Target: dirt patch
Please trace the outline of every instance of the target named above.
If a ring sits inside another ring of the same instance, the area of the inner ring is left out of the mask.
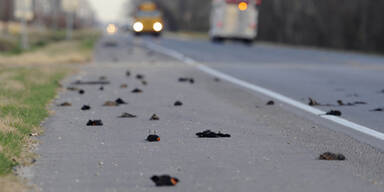
[[[27,189],[31,190],[31,188],[24,187],[26,186],[22,184],[20,184],[24,182],[20,182],[17,177],[16,179],[14,176],[9,176],[5,177],[0,177],[0,180],[1,192],[23,192],[29,190]]]

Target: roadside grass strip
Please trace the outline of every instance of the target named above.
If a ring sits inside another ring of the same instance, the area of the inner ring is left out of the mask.
[[[57,82],[61,80],[66,74],[65,70],[55,69],[57,70],[44,70],[41,68],[17,67],[1,67],[0,77],[8,73],[12,73],[0,82],[0,119],[2,120],[6,119],[6,121],[2,121],[0,131],[0,144],[1,148],[0,155],[0,175],[5,175],[10,173],[13,167],[20,164],[23,165],[28,164],[29,159],[32,155],[25,150],[26,146],[30,145],[32,141],[28,136],[34,132],[42,132],[39,128],[40,124],[49,114],[47,108],[48,103],[55,97],[58,86]],[[7,85],[8,82],[12,82],[15,81],[23,85],[24,89],[13,89],[12,86]],[[3,98],[6,99],[13,100],[13,102],[2,102]]]

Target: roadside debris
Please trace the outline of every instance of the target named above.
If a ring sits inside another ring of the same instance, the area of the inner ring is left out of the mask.
[[[142,93],[144,91],[140,90],[142,89],[136,88],[130,92],[135,93]]]
[[[384,110],[384,108],[378,108],[370,110],[372,112],[383,112]]]
[[[180,101],[176,101],[174,104],[174,106],[182,106],[184,104]]]
[[[103,43],[104,47],[117,47],[118,44],[115,42],[107,41],[109,42],[105,42],[104,45]]]
[[[88,105],[83,105],[81,109],[81,110],[85,111],[86,110],[90,110],[92,108]]]
[[[221,80],[222,79],[215,77],[217,78],[214,78],[215,83],[216,82],[220,82]]]
[[[64,107],[72,106],[72,104],[68,102],[64,102],[60,104],[57,106]]]
[[[160,120],[159,116],[155,114],[153,114],[150,119],[152,121],[156,120]]]
[[[342,161],[346,160],[346,157],[342,154],[337,154],[329,152],[324,152],[326,153],[321,154],[318,159],[321,160],[335,160]]]
[[[102,91],[104,91],[104,87],[102,86],[100,86],[99,90]]]
[[[129,77],[130,77],[131,73],[128,69],[126,72],[126,76]]]
[[[128,85],[126,84],[122,84],[121,83],[120,88],[128,88]]]
[[[193,78],[183,77],[181,77],[177,80],[180,82],[188,82],[192,84],[194,84],[194,82],[195,82]]]
[[[67,90],[72,91],[78,91],[79,89],[80,88],[72,87],[67,87]]]
[[[313,106],[318,106],[321,104],[319,103],[315,100],[313,98],[309,97],[309,101],[308,105]]]
[[[151,179],[155,184],[157,186],[175,186],[179,181],[180,180],[174,177],[172,177],[168,175],[161,175],[159,176],[155,175],[151,177]]]
[[[149,142],[159,142],[160,140],[160,136],[157,135],[155,130],[153,134],[150,133],[152,131],[149,131],[149,134],[150,135],[148,135],[146,140]]]
[[[341,100],[337,100],[337,104],[339,105],[327,104],[322,104],[318,102],[310,97],[309,96],[309,101],[308,105],[313,106],[323,106],[330,107],[343,106],[347,106],[364,105],[368,103],[361,101],[349,102],[345,103],[345,102]]]
[[[349,106],[360,105],[364,105],[368,103],[361,101],[357,101],[350,103],[352,102],[345,103],[341,100],[338,100],[337,103],[341,106]]]
[[[136,78],[140,80],[144,79],[144,75],[140,74],[138,74],[137,73]]]
[[[129,113],[123,112],[125,113],[121,113],[123,114],[118,117],[120,118],[135,118],[138,116]]]
[[[82,95],[86,92],[82,89],[81,89],[77,92]]]
[[[107,78],[106,76],[100,76],[99,79],[100,81],[104,81],[108,79]]]
[[[119,98],[114,101],[118,104],[117,105],[127,104],[128,103],[123,100],[124,99]]]
[[[332,110],[328,112],[327,111],[326,115],[339,116],[343,115],[342,114],[340,111],[336,110]]]
[[[275,104],[275,102],[271,100],[272,101],[269,101],[265,104],[268,105],[270,106]]]
[[[71,84],[78,85],[106,85],[111,83],[108,81],[84,81],[78,80],[74,82]]]
[[[224,134],[219,131],[218,133],[212,132],[211,130],[207,130],[205,131],[196,133],[196,135],[200,138],[212,138],[227,137],[231,137],[231,135],[229,134]]]
[[[40,135],[37,133],[30,133],[29,136],[32,137],[36,137]]]
[[[103,106],[112,107],[118,106],[118,104],[114,101],[106,101],[103,105]]]
[[[148,84],[147,81],[143,80],[141,81],[142,85],[147,85]]]
[[[86,125],[89,126],[103,126],[103,124],[102,120],[89,120]]]

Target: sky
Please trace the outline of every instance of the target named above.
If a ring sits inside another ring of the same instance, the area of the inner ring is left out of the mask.
[[[99,19],[104,22],[113,21],[117,21],[122,20],[123,11],[122,7],[123,5],[127,0],[88,0],[92,5]]]

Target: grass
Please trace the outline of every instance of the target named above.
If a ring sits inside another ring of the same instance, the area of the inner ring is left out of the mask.
[[[30,137],[30,134],[41,134],[42,130],[39,125],[49,114],[47,106],[54,98],[59,88],[59,82],[67,75],[74,71],[77,65],[72,65],[90,62],[92,55],[92,51],[94,44],[97,39],[97,35],[90,35],[84,32],[77,32],[73,41],[54,41],[35,48],[29,51],[16,54],[12,53],[0,54],[0,186],[9,186],[0,191],[22,191],[23,187],[12,174],[13,167],[20,165],[24,166],[30,164],[34,160],[35,156],[30,150],[35,141]]]

